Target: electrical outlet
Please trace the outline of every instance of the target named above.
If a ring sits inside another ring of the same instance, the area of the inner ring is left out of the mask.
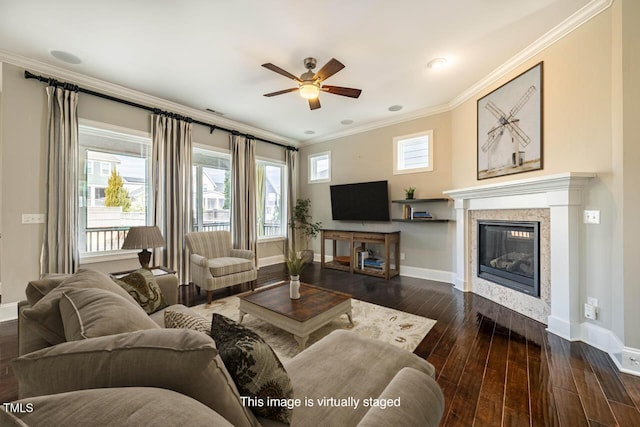
[[[405,260],[405,254],[406,253],[402,252],[400,254],[400,260]]]
[[[585,304],[584,307],[584,313],[585,317],[592,320],[596,320],[597,318],[597,308],[594,306],[589,304]]]
[[[600,211],[598,210],[584,210],[583,215],[583,222],[586,224],[600,224]]]
[[[31,224],[44,223],[45,221],[45,214],[22,214],[22,224]]]

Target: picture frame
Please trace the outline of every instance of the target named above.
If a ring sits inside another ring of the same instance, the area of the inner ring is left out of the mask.
[[[479,180],[543,169],[543,62],[540,62],[477,101],[477,179]]]

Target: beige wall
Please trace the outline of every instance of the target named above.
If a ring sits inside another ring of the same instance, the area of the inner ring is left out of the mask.
[[[640,311],[636,309],[640,294],[637,273],[630,268],[638,260],[640,230],[637,219],[640,197],[637,187],[640,182],[640,154],[638,112],[640,82],[638,78],[638,21],[640,17],[638,2],[629,0],[615,2],[614,6],[577,29],[452,111],[452,149],[454,161],[451,168],[453,189],[570,171],[598,173],[586,193],[585,208],[601,210],[601,225],[584,225],[583,245],[585,258],[582,274],[581,302],[586,302],[587,296],[599,299],[599,320],[583,320],[613,331],[627,346],[640,347],[640,332],[628,326],[640,323]],[[543,170],[482,181],[476,180],[476,100],[541,61],[544,62],[543,102],[544,114]]]
[[[404,188],[411,186],[416,187],[415,198],[442,197],[442,191],[451,188],[451,113],[443,113],[304,147],[300,152],[300,186],[299,197],[311,199],[312,214],[315,221],[321,221],[324,228],[381,231],[401,231],[401,252],[405,253],[406,259],[400,264],[412,267],[451,272],[453,268],[453,224],[443,223],[405,223],[355,222],[335,221],[331,220],[330,185],[382,180],[389,180],[389,199],[405,199]],[[434,131],[434,171],[414,174],[393,175],[393,138],[430,129]],[[308,184],[308,154],[331,151],[331,182]],[[426,209],[433,212],[439,217],[453,218],[452,208],[431,203]],[[401,206],[393,204],[390,208],[391,217],[401,217]],[[313,246],[317,252],[320,248],[318,239]],[[327,252],[331,252],[331,245],[327,244]]]
[[[24,299],[24,289],[28,280],[38,277],[42,225],[22,225],[21,218],[22,213],[44,213],[44,173],[46,152],[45,135],[46,100],[45,87],[42,83],[24,79],[24,69],[4,63],[2,76],[1,119],[2,156],[0,217],[2,234],[0,270],[2,274],[2,302],[11,302]],[[150,132],[150,112],[80,93],[79,98],[78,114],[81,118],[146,132]],[[193,142],[223,149],[228,149],[229,134],[219,131],[209,134],[209,128],[193,125]],[[107,272],[137,267],[136,257],[132,259],[89,264],[85,260],[84,266]],[[257,156],[284,161],[284,149],[264,143],[257,143]],[[281,241],[259,244],[259,257],[269,257],[283,254]]]

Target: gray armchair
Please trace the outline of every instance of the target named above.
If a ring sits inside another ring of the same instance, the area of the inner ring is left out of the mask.
[[[195,285],[207,291],[207,304],[211,303],[213,290],[219,289],[251,281],[251,288],[255,290],[255,281],[257,277],[257,271],[254,260],[254,252],[247,250],[233,249],[231,245],[231,236],[229,231],[212,231],[210,232],[194,232],[186,234],[186,244],[191,253],[190,258],[190,264],[192,280]]]

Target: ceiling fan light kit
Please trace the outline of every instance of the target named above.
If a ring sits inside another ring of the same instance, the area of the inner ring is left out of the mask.
[[[307,99],[311,110],[320,109],[320,102],[318,98],[321,91],[337,95],[354,98],[358,98],[361,93],[360,89],[335,86],[322,85],[322,82],[344,68],[343,64],[334,58],[325,64],[315,75],[312,70],[316,67],[317,63],[315,58],[309,57],[304,59],[304,64],[307,69],[299,78],[296,76],[273,64],[269,63],[262,64],[262,66],[270,70],[298,82],[298,87],[278,91],[264,94],[265,97],[270,97],[296,91],[298,91],[301,97]]]

